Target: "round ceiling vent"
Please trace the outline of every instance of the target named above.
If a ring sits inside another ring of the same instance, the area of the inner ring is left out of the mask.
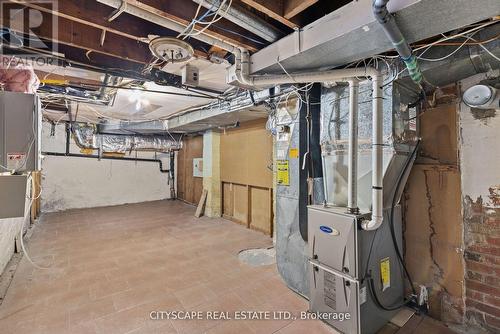
[[[192,58],[194,54],[194,51],[191,45],[184,41],[169,37],[158,37],[150,41],[149,47],[153,55],[160,59],[170,63],[175,63],[184,62]]]

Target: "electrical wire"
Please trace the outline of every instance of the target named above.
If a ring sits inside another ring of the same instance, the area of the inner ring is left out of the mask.
[[[444,42],[448,40],[453,39],[467,35],[478,30],[481,30],[486,27],[490,25],[495,24],[499,22],[499,20],[495,20],[491,21],[481,25],[457,34],[450,36],[445,36],[445,37],[434,42],[428,44],[424,46],[418,47],[414,49],[414,52],[437,45],[442,42]],[[399,56],[395,56],[396,58]]]
[[[250,41],[260,45],[267,45],[267,43],[263,42],[244,34],[242,34],[233,30],[229,29],[226,28],[219,25],[213,24],[213,28],[214,27],[223,31],[228,32],[237,36],[242,37]]]
[[[402,181],[408,170],[411,164],[411,162],[415,157],[421,142],[419,138],[412,152],[408,157],[402,170],[398,178],[392,200],[389,225],[390,227],[391,237],[398,260],[398,261],[403,268],[405,276],[407,277],[411,287],[413,296],[417,295],[415,287],[400,251],[395,233],[394,220],[394,211],[396,204],[397,196],[400,191]],[[412,299],[407,300],[400,304],[388,306],[382,304],[376,293],[374,280],[369,269],[370,259],[376,235],[375,234],[370,247],[368,258],[365,270],[365,277],[367,278],[371,296],[378,307],[387,311],[394,311],[408,304]]]
[[[498,61],[500,62],[500,58],[499,57],[495,55],[481,43],[478,43],[478,45],[492,57]],[[472,40],[476,41],[473,39],[472,39]]]
[[[223,0],[220,4],[215,12],[212,11],[214,5],[204,14],[200,18],[196,18],[199,13],[203,3],[203,1],[201,1],[196,12],[194,17],[190,24],[186,27],[187,28],[176,37],[179,38],[184,35],[183,40],[189,37],[196,36],[202,34],[206,30],[213,24],[221,20],[224,16],[219,14],[222,12],[227,13],[232,4],[232,0],[229,0],[229,3],[224,10],[222,9],[226,4],[227,0]],[[202,20],[209,16],[214,16],[211,20],[207,22]],[[196,24],[204,25],[204,27],[196,31]]]
[[[393,196],[391,207],[390,216],[390,224],[391,236],[393,241],[397,256],[399,261],[403,267],[406,275],[410,283],[412,290],[413,294],[416,295],[416,290],[413,282],[410,275],[398,246],[395,234],[394,219],[394,211],[396,204],[398,194],[404,178],[410,166],[412,161],[416,158],[416,154],[419,149],[421,142],[419,138],[411,154],[407,160],[403,169],[398,179]]]
[[[26,258],[34,267],[41,270],[46,270],[51,268],[48,267],[43,267],[35,263],[31,258],[28,252],[24,243],[24,238],[23,233],[29,216],[28,215],[29,211],[30,211],[34,201],[37,198],[30,198],[28,195],[27,198],[29,200],[29,204],[26,209],[24,213],[23,220],[21,225],[20,234],[19,238],[20,238],[21,247]],[[31,182],[32,178],[31,174],[28,178],[29,182]],[[39,195],[40,196],[41,194],[41,190]]]

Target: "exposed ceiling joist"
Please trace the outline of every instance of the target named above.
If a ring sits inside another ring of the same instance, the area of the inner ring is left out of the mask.
[[[74,76],[63,74],[54,73],[35,69],[35,73],[40,79],[42,84],[45,84],[53,82],[57,82],[58,84],[62,83],[77,82],[80,84],[98,85],[102,84],[101,81],[94,80],[85,78],[78,78]]]
[[[141,73],[144,67],[143,63],[135,62],[96,52],[92,53],[87,57],[86,53],[83,49],[64,44],[58,44],[58,52],[64,54],[64,58],[72,63],[73,66],[77,66],[102,73],[113,73],[117,76],[123,76],[132,78],[143,79],[148,78]],[[176,82],[180,83],[180,77],[176,75],[164,72],[166,75],[176,80]]]
[[[144,31],[141,33],[140,29],[136,29],[141,26],[132,21],[125,25],[120,22],[115,21],[111,23],[104,19],[103,18],[102,12],[98,13],[89,9],[82,11],[75,7],[73,2],[60,2],[55,11],[53,7],[44,7],[37,3],[25,2],[18,0],[11,0],[11,2],[20,3],[27,7],[35,9],[41,12],[50,14],[56,16],[61,19],[65,19],[84,25],[98,29],[105,34],[109,33],[130,39],[137,42],[148,44],[148,40],[147,37],[148,33],[154,32],[154,30]],[[197,57],[208,58],[208,53],[195,49],[195,56]],[[147,24],[144,22],[145,28],[147,28]],[[96,49],[92,51],[98,52]],[[83,12],[85,15],[81,16]],[[135,18],[131,17],[129,20]]]
[[[290,19],[295,16],[297,15],[312,5],[318,2],[318,0],[287,0],[283,2],[283,15],[286,19]]]
[[[294,22],[289,19],[293,16],[289,16],[287,19],[284,15],[285,14],[284,9],[286,5],[281,1],[252,0],[240,0],[244,3],[258,11],[263,13],[274,19],[279,22],[291,28],[297,28],[300,26]],[[288,13],[292,13],[297,10],[293,10],[294,6],[287,7]],[[301,2],[310,2],[304,0]],[[294,16],[299,13],[298,11]],[[308,7],[307,5],[304,9]]]
[[[142,11],[174,23],[183,27],[189,26],[191,20],[172,14],[161,9],[159,9],[160,5],[157,6],[153,6],[149,4],[135,0],[121,0],[126,2],[129,7],[125,7],[125,11],[129,10],[130,7],[133,7]],[[257,48],[253,45],[243,41],[244,40],[239,40],[217,32],[211,28],[205,30],[202,35],[209,36],[214,39],[220,40],[235,46],[243,47],[251,51],[257,51]],[[96,0],[101,3],[110,4],[116,1],[112,1]],[[191,3],[191,6],[195,4],[191,1],[184,1],[187,3]],[[199,29],[203,28],[203,26],[198,26],[197,24],[196,28]],[[116,9],[120,5],[115,5],[114,5]],[[156,23],[159,25],[161,23]]]
[[[107,33],[103,43],[103,38],[102,30],[91,26],[64,18],[59,18],[57,37],[53,33],[53,27],[50,18],[51,14],[42,12],[43,18],[41,25],[37,29],[37,37],[49,40],[54,43],[63,44],[82,49],[85,52],[94,52],[99,53],[117,58],[144,64],[149,62],[152,58],[152,56],[147,45],[123,36],[112,33]],[[5,18],[5,22],[14,28],[15,25],[9,22],[10,18]]]
[[[269,23],[234,2],[221,8],[222,7],[220,7],[224,0],[192,0],[207,9],[220,8],[220,15],[230,21],[240,26],[269,42],[273,42],[282,37],[283,33]]]

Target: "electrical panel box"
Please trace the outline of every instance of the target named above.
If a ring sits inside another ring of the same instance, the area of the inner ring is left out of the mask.
[[[1,171],[13,171],[19,172],[40,170],[41,144],[41,109],[39,100],[37,95],[13,92],[0,92],[0,159]]]
[[[199,86],[199,69],[196,67],[191,65],[187,65],[183,67],[182,72],[182,84],[193,87],[195,87]]]
[[[193,161],[193,176],[196,177],[203,177],[203,158],[194,158]]]

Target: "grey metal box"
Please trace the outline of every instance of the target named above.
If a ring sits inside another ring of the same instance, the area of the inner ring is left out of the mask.
[[[41,119],[39,101],[36,95],[13,92],[0,92],[0,165],[4,167],[0,169],[16,170],[16,172],[32,171],[40,169],[40,163],[41,149],[40,145],[41,139]]]
[[[308,213],[309,217],[309,257],[331,268],[344,273],[354,278],[358,278],[361,270],[359,267],[360,263],[358,254],[357,241],[358,235],[357,220],[368,216],[358,215],[358,216],[346,213],[346,208],[342,208],[317,206],[311,206]]]
[[[24,217],[26,209],[26,204],[27,200],[26,197],[28,189],[27,187],[28,177],[27,175],[0,175],[0,219],[11,218]]]
[[[359,221],[364,218],[368,219],[370,215],[354,215],[346,213],[346,208],[336,207],[310,206],[308,210],[309,236],[310,311],[331,314],[340,312],[349,314],[351,319],[342,321],[336,320],[324,320],[343,333],[354,334],[370,334],[375,333],[395,315],[395,311],[389,312],[378,307],[371,295],[366,274],[369,271],[374,281],[374,288],[378,298],[383,305],[390,306],[400,303],[403,299],[404,278],[395,253],[395,249],[390,237],[389,210],[384,210],[384,221],[382,225],[377,231],[365,231],[359,228]],[[402,243],[401,224],[401,210],[398,205],[394,210],[395,224],[395,232],[398,244]],[[382,287],[381,276],[381,261],[388,261],[390,268],[389,275],[390,283],[387,287]]]
[[[340,331],[344,333],[353,334],[361,332],[361,324],[359,315],[360,309],[360,292],[359,282],[345,275],[341,275],[327,267],[312,262],[310,273],[311,288],[310,303],[310,311],[319,313],[324,317],[326,322]],[[328,319],[328,314],[332,314],[332,318]],[[343,317],[341,321],[339,317]],[[366,293],[366,288],[363,293]]]

